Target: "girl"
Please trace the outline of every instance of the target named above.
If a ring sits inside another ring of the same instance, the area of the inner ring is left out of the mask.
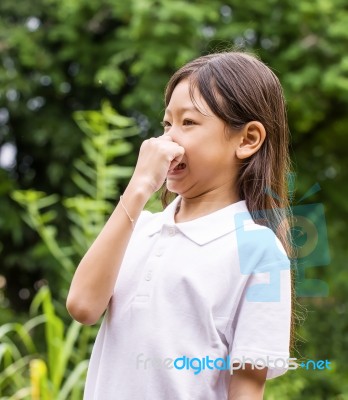
[[[85,389],[84,400],[213,400],[262,399],[266,379],[281,375],[288,369],[291,317],[291,277],[287,239],[287,200],[286,175],[289,167],[287,122],[282,90],[278,80],[269,68],[253,56],[236,52],[227,52],[200,57],[178,70],[169,81],[165,95],[164,135],[143,141],[134,173],[123,195],[105,226],[78,266],[72,281],[67,301],[67,308],[72,317],[84,324],[95,324],[107,309],[92,352]],[[164,184],[165,188],[165,206],[169,192],[178,195],[161,213],[153,214],[143,209],[150,196]]]

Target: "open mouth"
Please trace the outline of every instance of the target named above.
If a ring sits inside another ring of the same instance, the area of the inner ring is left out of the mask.
[[[182,170],[186,168],[186,164],[184,163],[179,163],[174,169],[174,171]]]

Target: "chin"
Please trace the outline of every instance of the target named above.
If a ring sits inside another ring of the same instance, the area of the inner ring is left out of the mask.
[[[176,186],[178,185],[172,184],[168,184],[168,182],[166,185],[166,189],[172,193],[174,193],[180,195],[180,189]]]

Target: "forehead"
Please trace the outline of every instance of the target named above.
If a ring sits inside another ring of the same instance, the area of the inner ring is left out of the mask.
[[[190,83],[188,79],[184,79],[178,83],[175,87],[173,91],[168,105],[164,112],[170,114],[178,112],[182,113],[187,112],[194,112],[202,114],[212,114],[207,104],[196,86],[190,86]]]

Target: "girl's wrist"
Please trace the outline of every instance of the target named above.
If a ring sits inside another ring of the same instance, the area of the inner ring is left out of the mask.
[[[123,198],[131,199],[143,207],[144,207],[147,202],[153,193],[154,192],[150,181],[145,180],[134,179],[132,178],[129,183],[123,194]]]
[[[147,201],[152,195],[155,191],[153,183],[150,179],[146,178],[138,178],[132,177],[125,191],[126,192],[127,191],[131,192],[140,199],[141,198],[146,200],[147,203]]]
[[[133,230],[135,226],[137,220],[140,214],[144,208],[150,196],[148,191],[142,186],[136,185],[133,183],[128,185],[124,192],[120,196],[118,205],[115,210],[116,211],[118,207],[121,207],[123,212],[128,218]]]

